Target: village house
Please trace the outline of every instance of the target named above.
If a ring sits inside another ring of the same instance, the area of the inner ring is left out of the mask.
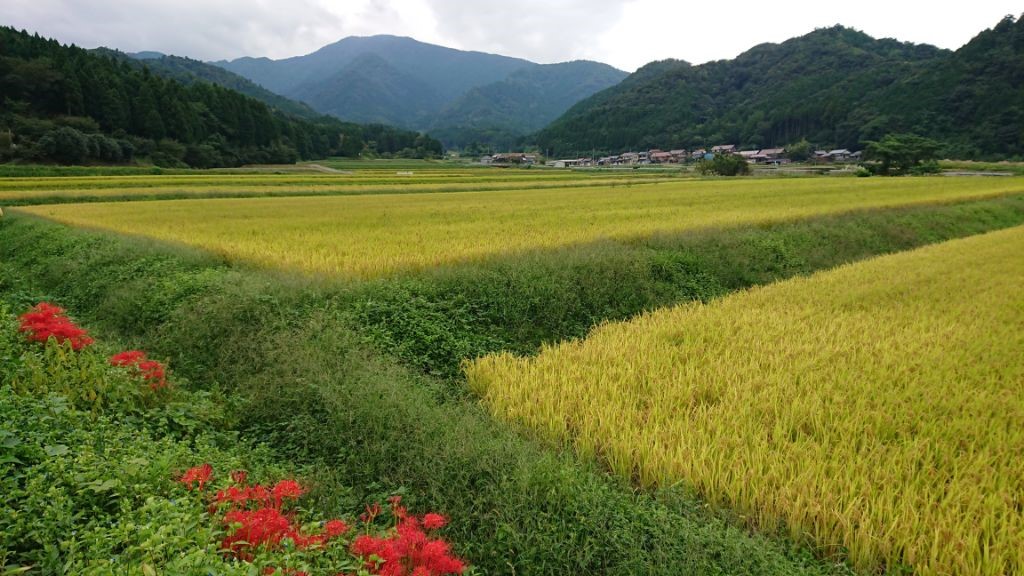
[[[859,161],[862,155],[862,151],[852,152],[847,149],[835,149],[830,151],[816,150],[814,154],[814,160],[818,162],[852,162]]]
[[[588,167],[594,165],[594,160],[591,158],[579,158],[575,159],[564,159],[554,160],[547,163],[548,166],[557,168]]]
[[[760,164],[780,164],[790,162],[784,156],[785,148],[770,148],[758,150],[740,151],[738,154],[751,163]]]
[[[492,155],[492,163],[497,164],[522,164],[527,163],[527,156],[531,157],[535,161],[537,156],[533,155],[528,155],[524,153],[513,153],[500,153]]]
[[[736,152],[736,145],[721,145],[713,146],[711,150],[712,154],[732,154]]]
[[[666,152],[658,150],[651,150],[649,157],[651,162],[657,164],[673,163],[673,156],[670,152]]]
[[[639,164],[640,155],[634,152],[627,152],[620,155],[622,165],[623,164],[630,165]]]

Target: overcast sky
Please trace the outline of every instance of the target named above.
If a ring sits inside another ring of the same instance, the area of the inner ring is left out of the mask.
[[[349,35],[394,34],[461,49],[486,51],[548,63],[577,59],[599,60],[630,72],[653,59],[677,58],[696,63],[732,57],[759,43],[780,41],[838,23],[860,29],[876,37],[889,37],[955,49],[1008,14],[1020,15],[1024,8],[1020,0],[983,0],[949,3],[890,0],[698,1],[642,0],[531,0],[476,2],[451,0],[0,0],[0,24],[21,28],[89,48],[103,45],[127,51],[152,50],[206,60],[256,56],[279,58],[304,54]]]

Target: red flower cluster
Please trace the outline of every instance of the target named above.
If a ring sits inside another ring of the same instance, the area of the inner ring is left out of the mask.
[[[78,326],[65,315],[64,309],[52,304],[44,302],[38,304],[29,311],[19,317],[20,324],[19,331],[26,333],[30,341],[45,343],[52,337],[59,343],[69,342],[73,350],[80,350],[95,341],[87,335],[87,331]]]
[[[297,481],[289,479],[283,480],[269,488],[258,484],[250,486],[246,485],[247,474],[243,471],[231,472],[231,479],[238,484],[217,492],[214,498],[214,505],[228,508],[222,521],[232,530],[221,544],[222,549],[243,560],[249,560],[252,556],[248,549],[257,547],[276,548],[286,539],[291,540],[298,549],[306,549],[324,546],[330,540],[349,532],[349,526],[341,520],[332,520],[326,523],[321,534],[305,534],[294,523],[293,515],[284,512],[285,502],[297,500],[305,491]]]
[[[166,369],[164,365],[158,361],[148,359],[145,352],[137,350],[130,350],[113,355],[110,359],[110,364],[114,366],[125,367],[131,367],[137,370],[144,380],[149,383],[150,388],[154,390],[160,389],[167,386],[166,377]]]
[[[211,465],[207,463],[188,469],[179,479],[180,482],[186,485],[189,490],[192,490],[194,486],[198,483],[198,489],[202,491],[205,485],[212,477],[213,470]]]
[[[317,533],[304,532],[296,520],[296,514],[290,505],[305,493],[305,489],[294,479],[282,480],[273,485],[248,484],[246,471],[234,471],[229,474],[232,484],[215,493],[210,504],[211,516],[223,511],[222,522],[227,532],[219,547],[231,558],[253,563],[258,551],[276,551],[289,540],[296,549],[318,553],[351,532],[350,526],[339,518],[325,522]],[[394,496],[388,499],[395,524],[382,533],[372,523],[383,511],[379,503],[368,507],[361,517],[368,534],[359,535],[349,544],[343,540],[342,544],[359,560],[366,573],[385,576],[428,576],[461,575],[466,571],[466,563],[452,554],[448,543],[427,533],[447,526],[448,520],[440,514],[428,513],[420,517],[410,514],[401,504],[401,496]],[[189,469],[179,479],[191,490],[197,481],[201,490],[214,474],[210,463]],[[279,571],[298,576],[305,574],[291,568],[278,568],[272,565],[263,567],[263,574],[273,574]]]
[[[434,530],[442,527],[448,522],[442,515],[430,513],[420,518],[408,514],[407,510],[400,506],[400,497],[396,496],[389,499],[392,506],[392,511],[398,522],[394,534],[387,537],[376,537],[368,535],[362,535],[356,538],[352,545],[352,552],[364,559],[366,569],[375,574],[382,576],[439,576],[449,574],[462,574],[466,568],[464,562],[451,555],[449,545],[441,539],[431,539],[424,530]]]

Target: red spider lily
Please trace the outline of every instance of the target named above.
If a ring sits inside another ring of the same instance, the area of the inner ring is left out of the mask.
[[[258,547],[275,547],[293,530],[290,520],[275,508],[262,508],[257,510],[231,510],[225,514],[224,523],[230,526],[236,525],[235,529],[222,541],[221,548],[230,552],[240,559],[251,559],[251,553],[247,550]]]
[[[408,515],[407,508],[400,506],[402,499],[401,495],[393,495],[387,499],[390,505],[391,505],[392,513],[397,519],[404,519]]]
[[[134,368],[149,385],[152,390],[157,390],[166,387],[166,369],[164,365],[156,360],[148,360],[145,352],[137,350],[130,350],[113,355],[110,359],[110,364],[114,366]]]
[[[382,510],[379,503],[375,503],[372,505],[366,505],[364,513],[360,515],[360,520],[365,523],[372,523],[376,517],[380,515]]]
[[[422,517],[422,524],[425,529],[430,530],[437,530],[444,527],[447,523],[447,519],[442,515],[434,513],[428,513]]]
[[[186,485],[190,491],[194,486],[198,482],[198,489],[202,491],[205,485],[212,477],[213,469],[209,463],[207,463],[188,469],[178,480]]]
[[[340,536],[349,531],[350,527],[342,520],[335,519],[327,522],[324,527],[324,533],[327,538],[332,539]]]
[[[251,503],[260,506],[281,508],[284,501],[290,499],[298,499],[305,491],[298,482],[291,480],[282,480],[268,490],[265,486],[257,484],[252,486],[232,486],[224,490],[218,491],[214,499],[215,503],[222,504],[228,503],[237,508],[244,508]]]
[[[288,499],[298,499],[305,492],[301,485],[294,480],[285,479],[280,481],[274,485],[271,491],[277,506],[280,507],[283,500]]]
[[[146,359],[146,353],[138,350],[130,350],[114,354],[109,360],[110,364],[114,366],[125,367],[134,366]]]
[[[222,504],[230,504],[234,507],[239,508],[244,508],[251,498],[251,489],[246,487],[241,488],[232,486],[227,489],[218,491],[214,498],[215,503]]]
[[[227,512],[224,517],[224,524],[235,527],[221,543],[221,548],[228,551],[236,557],[245,560],[252,559],[252,548],[276,549],[285,540],[291,540],[296,548],[303,550],[322,547],[330,540],[339,537],[350,529],[342,520],[332,520],[326,524],[322,534],[305,534],[293,524],[291,517],[275,507],[261,507],[253,510],[234,509]]]
[[[429,538],[423,531],[418,520],[412,515],[400,519],[394,535],[384,538],[362,535],[356,538],[351,547],[351,551],[364,559],[364,566],[370,573],[385,576],[439,576],[449,574],[463,574],[466,565],[459,559],[453,556],[447,543],[442,540]]]
[[[283,511],[283,501],[299,499],[306,491],[295,479],[281,480],[269,488],[259,484],[246,486],[247,474],[243,471],[234,471],[230,475],[233,484],[215,493],[210,508],[211,514],[224,510],[221,520],[228,530],[220,544],[223,552],[236,559],[252,563],[258,551],[276,551],[288,542],[298,550],[313,551],[325,549],[335,540],[350,532],[351,528],[344,520],[336,519],[325,522],[318,534],[304,532],[296,521],[296,513]],[[392,497],[389,501],[397,524],[383,536],[360,535],[347,548],[358,557],[369,574],[388,576],[439,576],[464,574],[465,563],[453,555],[446,541],[429,537],[424,530],[435,530],[447,525],[447,519],[440,514],[430,513],[420,517],[409,515],[401,505],[401,497]],[[205,464],[188,470],[180,479],[190,490],[197,481],[201,490],[212,477],[212,466]],[[381,513],[381,504],[367,505],[363,520],[371,522]],[[269,566],[262,569],[262,574],[303,574],[293,569]]]
[[[142,375],[143,379],[149,383],[150,388],[154,390],[162,388],[166,386],[166,381],[165,368],[163,364],[154,360],[147,360],[137,364],[137,366]]]
[[[64,309],[49,303],[43,302],[38,304],[29,311],[19,317],[19,331],[25,333],[30,341],[45,343],[52,337],[59,343],[69,342],[72,349],[77,351],[95,342],[92,338],[87,335],[87,331],[78,326],[64,315]]]

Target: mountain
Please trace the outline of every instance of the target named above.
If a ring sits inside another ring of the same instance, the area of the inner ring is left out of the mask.
[[[533,64],[525,60],[490,54],[457,50],[420,42],[410,38],[385,35],[366,37],[349,37],[324,47],[308,55],[278,60],[263,58],[242,58],[228,62],[224,61],[213,63],[241,75],[279,94],[302,100],[318,90],[318,86],[331,81],[337,75],[368,54],[379,57],[368,62],[375,65],[385,61],[401,78],[417,80],[417,84],[410,86],[410,90],[424,85],[445,101],[452,101],[471,88],[501,80],[516,70]]]
[[[141,51],[143,52],[127,53],[126,55],[132,58],[139,60],[150,60],[162,58],[165,54],[155,51]]]
[[[778,44],[761,44],[733,59],[695,66],[671,59],[647,65],[616,86],[585,99],[532,138],[540,147],[571,155],[582,150],[616,151],[652,148],[692,148],[726,143],[751,148],[783,146],[805,138],[821,146],[854,148],[891,132],[912,132],[942,140],[951,156],[972,157],[1020,156],[1024,105],[1024,44],[1021,21],[1008,17],[992,30],[984,32],[956,52],[888,39],[880,40],[838,25]]]
[[[963,158],[1024,158],[1024,17],[1017,18],[1007,17],[993,28],[985,31],[937,65],[902,81],[878,98],[876,103],[880,111],[891,118],[901,120],[897,127],[905,131],[916,131],[944,142],[950,155]]]
[[[423,126],[430,113],[442,105],[443,99],[434,86],[394,66],[384,58],[374,53],[365,53],[358,56],[338,72],[326,78],[304,83],[298,87],[297,92],[303,94],[303,100],[324,113],[352,121],[389,123],[400,126]]]
[[[431,122],[431,132],[448,146],[462,147],[473,142],[486,142],[501,148],[509,148],[518,137],[541,129],[583,98],[617,84],[628,74],[605,64],[587,61],[574,61],[564,63],[532,66],[518,70],[504,80],[472,89],[444,109]]]
[[[86,50],[0,26],[0,124],[0,160],[71,163],[93,162],[122,163],[141,157],[162,166],[188,165],[198,167],[232,166],[249,163],[285,163],[334,155],[356,155],[368,148],[374,153],[411,155],[440,154],[442,144],[423,135],[379,125],[360,126],[321,115],[314,120],[299,119],[234,90],[191,75],[186,83],[154,74],[148,66],[110,52]]]
[[[307,103],[317,111],[350,121],[387,123],[412,129],[443,133],[451,136],[447,143],[458,146],[475,134],[501,133],[518,138],[545,125],[580,99],[619,82],[627,74],[603,64],[588,62],[541,65],[526,60],[479,52],[462,51],[395,36],[348,37],[308,55],[278,60],[263,58],[245,58],[214,63],[278,94]]]
[[[146,67],[154,74],[188,85],[198,82],[209,82],[241,93],[256,99],[273,108],[294,116],[312,120],[323,115],[303,103],[294,101],[274,93],[243,77],[217,66],[193,59],[154,52],[124,53],[112,49],[100,48],[95,51],[110,57],[126,59],[131,65],[139,68]]]

